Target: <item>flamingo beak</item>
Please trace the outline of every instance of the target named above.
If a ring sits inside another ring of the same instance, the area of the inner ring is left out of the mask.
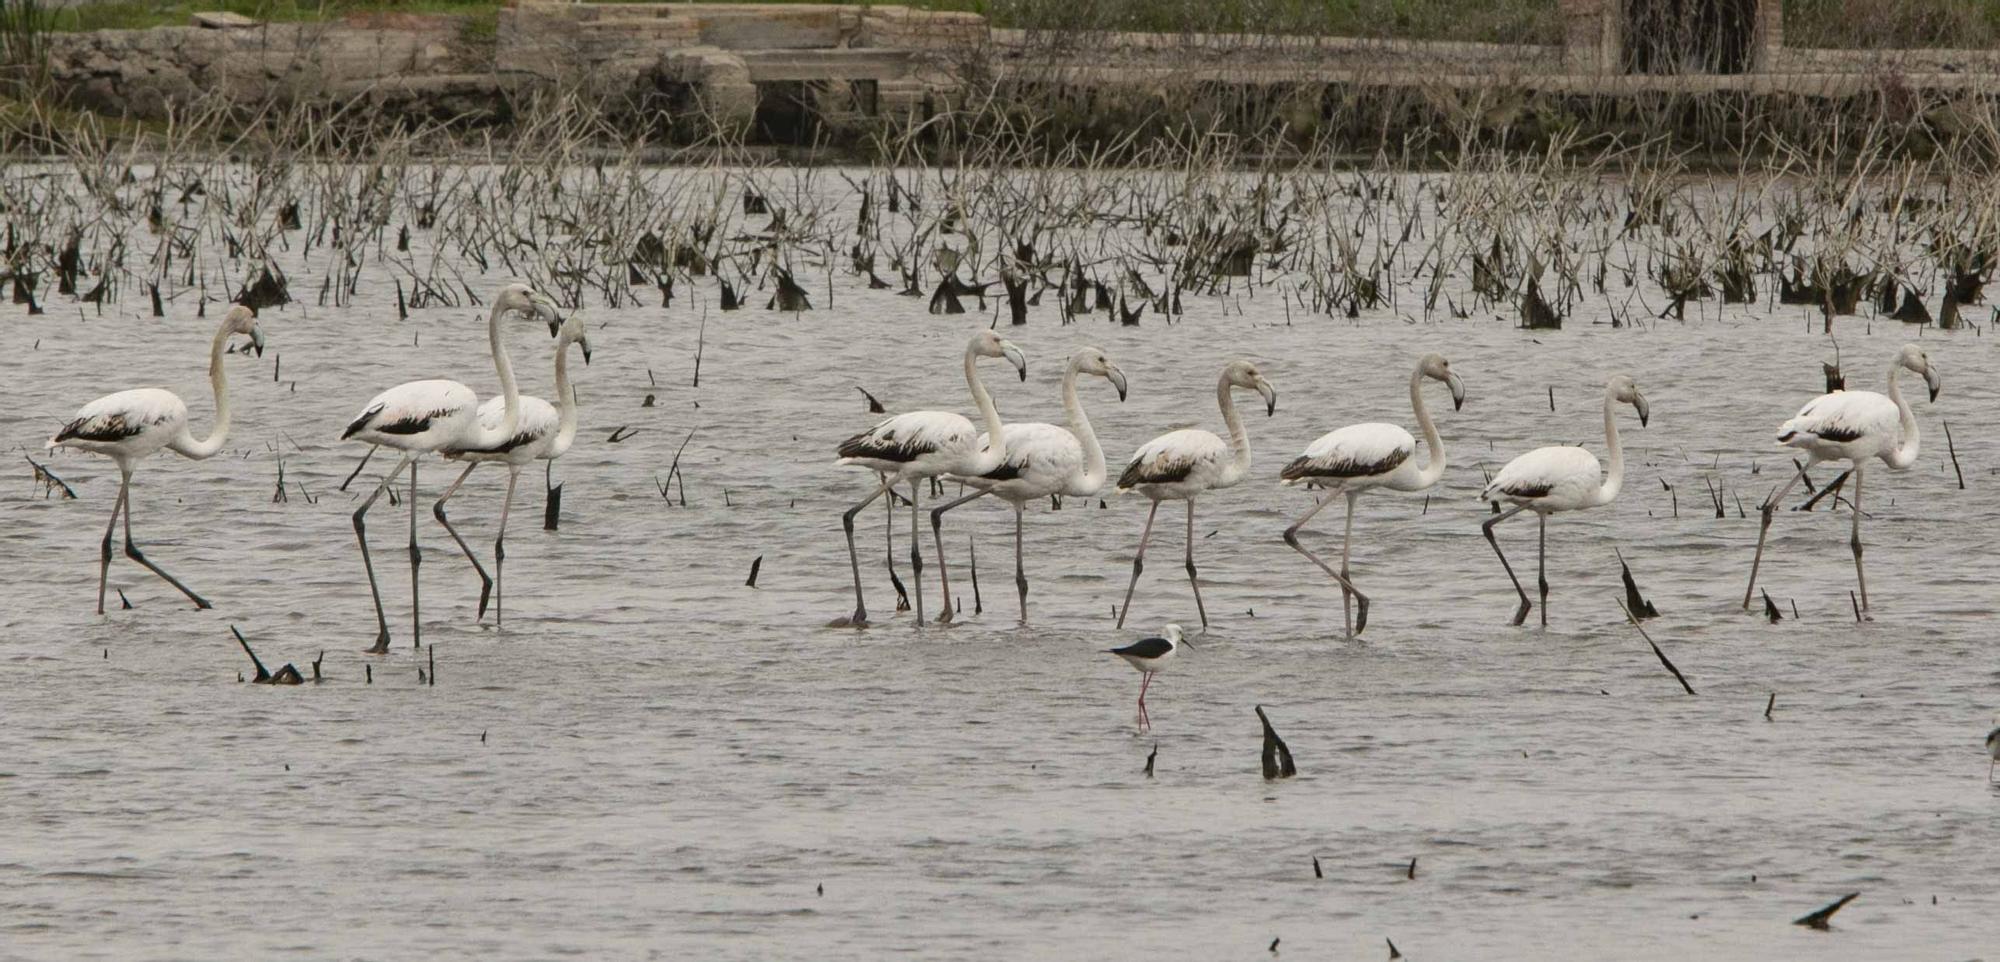
[[[548,325],[551,337],[559,336],[563,320],[555,303],[547,296],[538,292],[530,296],[533,312],[544,319]]]
[[[1446,381],[1454,403],[1454,411],[1461,410],[1465,397],[1465,390],[1459,377],[1454,373],[1448,373]]]
[[[588,366],[591,360],[592,350],[587,337],[579,337],[577,341],[580,348],[584,363]]]
[[[1027,362],[1022,351],[1010,342],[1003,342],[1002,349],[1003,356],[1016,367],[1021,381],[1025,382],[1027,375]]]
[[[1274,387],[1266,380],[1260,377],[1255,384],[1256,390],[1265,400],[1267,404],[1267,417],[1274,415],[1277,399]]]
[[[1930,401],[1935,402],[1941,390],[1941,377],[1934,362],[1927,362],[1923,374],[1928,388]]]
[[[265,338],[259,326],[253,324],[249,332],[252,348],[258,357],[261,357],[265,347]],[[1932,395],[1935,397],[1935,388]]]
[[[1648,423],[1650,410],[1648,401],[1641,395],[1635,395],[1634,404],[1639,416],[1642,427],[1645,427]]]
[[[1127,399],[1127,382],[1125,376],[1115,364],[1106,364],[1106,376],[1116,389],[1121,403]]]

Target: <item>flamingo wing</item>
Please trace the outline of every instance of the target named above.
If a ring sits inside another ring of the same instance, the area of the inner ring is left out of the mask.
[[[96,399],[80,408],[72,419],[64,424],[50,440],[51,447],[71,441],[114,443],[163,427],[171,428],[186,421],[187,411],[185,404],[173,393],[161,389],[143,388],[119,392]]]
[[[1781,426],[1777,440],[1782,444],[1803,447],[1815,442],[1850,443],[1871,436],[1886,438],[1894,437],[1899,432],[1900,414],[1893,401],[1881,394],[1867,391],[1841,391],[1820,396],[1805,404],[1797,414]]]
[[[1412,435],[1398,426],[1382,423],[1366,423],[1341,428],[1320,437],[1281,471],[1281,480],[1288,484],[1319,479],[1333,480],[1372,477],[1390,473],[1414,455],[1416,443]]]
[[[1006,425],[1006,455],[1002,463],[980,477],[995,482],[1035,477],[1049,484],[1059,484],[1082,472],[1084,457],[1080,443],[1068,429],[1053,424],[1029,422]],[[983,433],[977,442],[981,450],[986,449],[990,438]]]
[[[1221,461],[1228,456],[1228,445],[1212,432],[1195,429],[1183,429],[1162,435],[1148,442],[1136,451],[1117,481],[1116,488],[1124,491],[1140,484],[1169,484],[1185,481],[1201,466]]]
[[[849,438],[836,450],[841,459],[866,459],[894,463],[907,463],[936,452],[971,445],[977,435],[973,424],[961,415],[939,411],[919,411],[899,414],[881,421],[866,431]]]
[[[454,381],[438,379],[408,382],[378,394],[364,408],[363,412],[347,425],[341,436],[345,440],[363,432],[388,436],[421,434],[431,429],[436,421],[463,413],[476,405],[476,395],[469,387]]]
[[[520,396],[516,432],[498,443],[480,447],[455,448],[445,451],[446,456],[465,453],[501,454],[541,441],[553,435],[559,429],[560,417],[553,405],[542,399],[530,396]],[[476,413],[482,435],[491,435],[499,431],[505,420],[505,397],[494,397],[481,404]]]
[[[1535,449],[1514,459],[1496,474],[1481,494],[1482,500],[1495,501],[1501,500],[1532,501],[1547,499],[1580,499],[1601,483],[1601,465],[1592,453],[1580,447],[1552,446]]]

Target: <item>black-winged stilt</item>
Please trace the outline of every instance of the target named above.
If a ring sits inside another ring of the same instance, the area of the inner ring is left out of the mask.
[[[1141,731],[1150,731],[1150,722],[1144,700],[1150,681],[1154,674],[1164,669],[1176,655],[1180,647],[1187,644],[1182,627],[1176,624],[1168,624],[1164,630],[1164,637],[1148,637],[1126,646],[1106,651],[1120,657],[1142,674],[1142,685],[1138,699],[1138,724]]]

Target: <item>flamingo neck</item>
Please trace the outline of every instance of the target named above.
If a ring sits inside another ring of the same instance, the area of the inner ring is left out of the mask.
[[[225,318],[214,335],[210,353],[209,376],[216,409],[215,420],[207,437],[197,441],[183,428],[181,437],[173,446],[177,452],[191,459],[206,459],[220,452],[231,426],[231,407],[223,358],[229,335],[229,321]]]
[[[489,316],[489,344],[503,392],[504,411],[502,425],[490,437],[503,441],[515,435],[519,425],[520,397],[508,352],[502,336],[501,319],[507,310],[497,300]]]
[[[558,343],[555,358],[555,385],[559,415],[559,427],[550,449],[550,458],[560,457],[572,444],[578,428],[579,410],[568,375],[567,353],[574,340],[565,335]]]
[[[988,470],[1004,461],[1006,455],[1004,426],[990,395],[979,376],[977,369],[978,354],[972,346],[968,346],[964,356],[964,373],[979,413],[983,419],[988,439],[988,448],[978,454]]]
[[[1428,453],[1427,465],[1418,473],[1418,488],[1427,488],[1436,484],[1441,479],[1446,468],[1447,456],[1441,438],[1429,413],[1421,391],[1423,375],[1421,367],[1411,375],[1409,392],[1413,411],[1423,435]]]
[[[1899,376],[1903,368],[1900,360],[1892,364],[1887,379],[1887,395],[1896,406],[1899,418],[1899,435],[1894,446],[1881,457],[1891,467],[1898,470],[1906,468],[1915,462],[1919,450],[1920,430],[1912,409],[1900,391]]]
[[[1252,467],[1251,451],[1244,425],[1233,401],[1232,388],[1226,373],[1218,380],[1217,399],[1229,436],[1232,458],[1228,474],[1231,483],[1247,475]]]
[[[1605,478],[1597,493],[1596,504],[1606,504],[1614,500],[1622,488],[1624,465],[1622,446],[1616,423],[1616,406],[1618,402],[1614,393],[1607,387],[1604,403],[1604,422],[1608,452],[1608,464]]]
[[[1085,456],[1084,473],[1068,493],[1078,496],[1087,496],[1100,490],[1107,479],[1107,468],[1103,451],[1081,404],[1077,388],[1077,381],[1081,363],[1073,358],[1066,370],[1062,381],[1062,399],[1069,430],[1077,437]]]

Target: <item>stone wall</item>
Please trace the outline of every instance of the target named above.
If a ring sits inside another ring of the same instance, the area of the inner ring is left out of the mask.
[[[166,116],[171,105],[191,103],[215,93],[246,103],[260,103],[272,95],[313,98],[355,96],[390,81],[450,76],[474,69],[456,43],[458,27],[452,19],[405,20],[392,30],[325,24],[272,24],[233,30],[170,28],[53,34],[49,38],[50,73],[56,88],[77,105],[108,113],[151,119]]]

